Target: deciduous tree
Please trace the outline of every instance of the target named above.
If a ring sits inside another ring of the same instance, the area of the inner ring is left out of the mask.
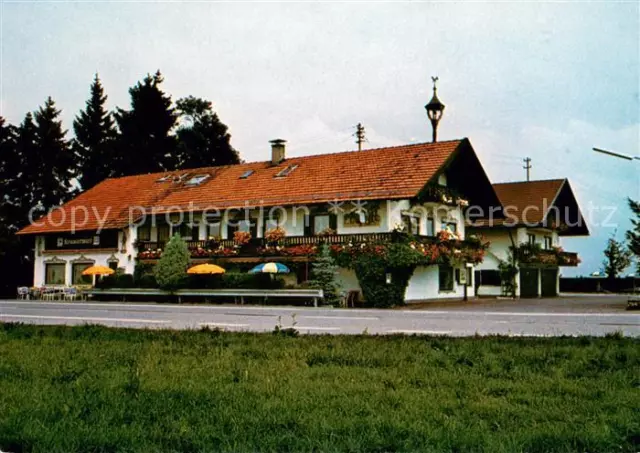
[[[606,248],[604,252],[605,258],[603,262],[604,270],[607,278],[614,279],[630,265],[631,261],[631,252],[625,248],[624,244],[616,240],[614,234],[609,239]]]
[[[240,162],[238,153],[231,145],[227,126],[221,122],[218,116],[213,110],[211,102],[190,96],[178,100],[176,104],[182,125],[177,129],[178,149],[175,164],[177,168],[192,168],[235,164]]]

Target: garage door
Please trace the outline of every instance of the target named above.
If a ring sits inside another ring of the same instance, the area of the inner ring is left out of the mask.
[[[557,296],[557,283],[558,269],[543,269],[541,276],[541,285],[542,297],[553,297]]]
[[[532,268],[520,268],[520,296],[523,298],[533,298],[538,297],[538,269]]]

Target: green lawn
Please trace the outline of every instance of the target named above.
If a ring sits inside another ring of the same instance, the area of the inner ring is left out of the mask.
[[[75,452],[109,452],[310,451],[526,452],[634,452],[640,450],[640,341],[620,337],[547,339],[495,338],[454,339],[418,337],[318,336],[290,337],[265,334],[239,334],[210,331],[152,331],[81,327],[44,327],[0,324],[0,451]]]

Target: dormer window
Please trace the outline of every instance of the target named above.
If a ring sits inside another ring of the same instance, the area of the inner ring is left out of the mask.
[[[239,179],[246,179],[254,173],[254,170],[247,170],[241,175]]]
[[[294,170],[299,166],[297,165],[290,165],[278,173],[277,173],[275,177],[279,178],[280,177],[285,177],[287,176]]]
[[[201,175],[196,175],[192,177],[185,182],[185,185],[198,185],[206,180],[211,176],[208,174],[203,174]]]

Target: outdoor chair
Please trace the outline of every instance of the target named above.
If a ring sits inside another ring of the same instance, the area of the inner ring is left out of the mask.
[[[29,288],[27,287],[18,287],[17,290],[17,295],[18,299],[27,300],[29,299]]]
[[[70,287],[68,288],[64,288],[63,291],[63,298],[64,300],[75,301],[79,294],[78,295],[78,290],[74,287]]]

